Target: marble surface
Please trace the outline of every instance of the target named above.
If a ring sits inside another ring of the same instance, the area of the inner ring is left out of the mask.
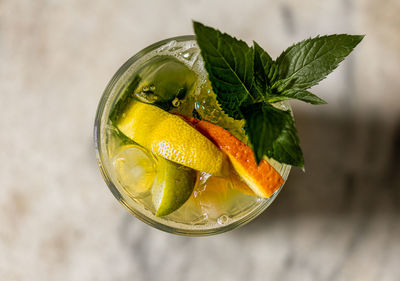
[[[157,1],[1,0],[0,8],[0,280],[10,281],[75,280],[316,280],[400,280],[400,52],[400,2],[396,0],[288,1],[210,1]],[[327,33],[358,33],[367,35],[354,54],[323,82],[312,90],[328,101],[329,105],[315,107],[298,103],[293,104],[306,162],[306,174],[294,169],[283,191],[265,213],[246,226],[219,236],[200,238],[179,237],[153,229],[133,217],[115,200],[103,181],[96,165],[92,136],[92,129],[97,103],[106,84],[116,70],[125,60],[148,44],[168,37],[192,33],[191,18],[219,28],[250,42],[255,39],[275,57],[287,46],[306,37]]]

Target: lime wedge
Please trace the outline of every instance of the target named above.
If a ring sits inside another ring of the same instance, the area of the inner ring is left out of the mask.
[[[152,190],[152,198],[156,213],[155,215],[159,217],[168,215],[182,206],[187,201],[191,194],[195,185],[197,176],[195,170],[183,166],[170,161],[160,157],[159,156],[158,161],[156,177],[153,183]]]

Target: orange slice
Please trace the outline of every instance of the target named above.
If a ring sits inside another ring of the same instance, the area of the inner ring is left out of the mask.
[[[228,177],[231,183],[232,187],[236,189],[242,193],[253,196],[257,196],[256,195],[252,189],[249,186],[237,173],[238,172],[231,172]]]
[[[235,170],[243,180],[257,196],[264,198],[270,197],[284,182],[284,181],[280,174],[265,160],[262,160],[257,167],[257,165],[254,154],[252,149],[239,140],[226,130],[221,127],[203,120],[199,120],[192,117],[182,116],[182,118],[190,124],[202,134],[208,138],[218,146],[221,150],[227,154]]]

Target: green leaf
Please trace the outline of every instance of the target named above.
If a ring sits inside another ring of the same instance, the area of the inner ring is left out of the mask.
[[[254,81],[256,85],[262,92],[264,95],[272,85],[274,81],[277,74],[277,66],[268,53],[264,50],[254,41],[254,53],[255,51],[254,58]]]
[[[201,50],[201,54],[205,62],[205,67],[208,73],[211,84],[214,91],[217,95],[217,99],[224,111],[230,116],[236,119],[244,118],[240,112],[240,106],[247,105],[253,103],[258,97],[252,96],[257,93],[252,90],[254,69],[253,71],[254,59],[254,49],[250,47],[245,43],[217,30],[197,22],[193,22],[194,29],[196,36],[197,42]]]
[[[327,102],[315,95],[310,92],[305,90],[293,89],[289,89],[280,94],[276,95],[270,95],[268,100],[266,100],[270,103],[272,103],[285,100],[294,99],[301,100],[301,101],[316,105],[323,104],[327,104]]]
[[[241,109],[246,121],[245,129],[253,148],[257,162],[261,161],[264,155],[268,157],[273,158],[281,163],[283,163],[304,168],[304,161],[295,126],[294,121],[289,111],[283,111],[272,106],[272,105],[265,103],[256,103],[245,107]]]
[[[290,88],[296,88],[305,90],[315,85],[335,69],[363,38],[365,36],[355,35],[340,34],[338,35],[332,35],[317,37],[300,42],[288,48],[277,58],[276,62],[278,66],[278,77],[279,81],[272,86],[279,91],[283,91]]]

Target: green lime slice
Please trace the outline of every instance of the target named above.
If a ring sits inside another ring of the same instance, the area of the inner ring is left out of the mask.
[[[156,216],[160,217],[165,216],[173,212],[182,206],[189,198],[192,192],[196,182],[196,171],[162,158],[158,158],[158,161],[156,177],[153,183],[152,190],[152,198],[154,206],[156,210]]]

